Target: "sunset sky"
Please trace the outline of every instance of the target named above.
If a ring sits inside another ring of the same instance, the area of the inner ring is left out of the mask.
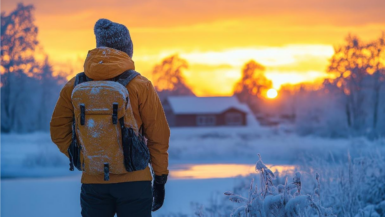
[[[348,33],[356,34],[365,40],[376,39],[385,29],[385,0],[276,0],[272,1],[252,0],[113,0],[106,1],[86,0],[25,0],[24,4],[34,4],[36,23],[39,28],[39,40],[54,66],[71,65],[76,72],[81,71],[88,50],[93,49],[96,45],[93,30],[94,23],[100,18],[106,18],[124,24],[129,28],[134,44],[134,57],[137,71],[151,79],[151,71],[154,65],[160,62],[166,56],[177,53],[189,62],[189,68],[184,74],[189,85],[198,96],[231,95],[234,84],[241,76],[241,68],[247,61],[252,59],[266,66],[266,76],[273,81],[274,87],[278,89],[281,84],[315,80],[324,76],[328,61],[333,53],[333,45],[341,44]],[[16,8],[16,3],[12,0],[2,0],[0,10],[8,12]]]

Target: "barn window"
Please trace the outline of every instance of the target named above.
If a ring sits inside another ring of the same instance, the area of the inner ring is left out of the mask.
[[[200,126],[214,126],[216,123],[216,117],[212,115],[200,115],[202,116],[197,116],[197,125]]]
[[[242,117],[241,113],[231,112],[232,113],[227,113],[225,117],[226,119],[226,124],[229,125],[242,125],[243,121],[242,122]]]

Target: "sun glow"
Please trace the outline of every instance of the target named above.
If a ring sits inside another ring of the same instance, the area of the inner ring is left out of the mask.
[[[271,99],[276,98],[278,94],[277,90],[273,89],[269,89],[267,92],[267,97]]]
[[[240,176],[246,176],[255,173],[255,164],[201,164],[199,165],[186,165],[183,167],[170,171],[171,177],[174,179],[203,179],[222,178],[226,178]],[[275,172],[276,169],[279,173],[288,172],[294,170],[294,166],[290,165],[266,165]]]
[[[134,59],[136,70],[151,80],[153,67],[169,55],[178,54],[188,62],[189,68],[183,72],[188,85],[197,96],[233,96],[234,86],[242,75],[242,68],[247,61],[254,60],[266,67],[265,76],[272,81],[274,89],[279,90],[282,85],[313,81],[327,76],[325,71],[334,52],[333,45],[341,44],[347,33],[358,35],[364,40],[372,39],[374,35],[380,35],[379,30],[385,28],[384,19],[378,19],[382,14],[378,7],[368,8],[372,12],[357,14],[355,10],[360,11],[360,7],[352,7],[352,10],[345,10],[343,5],[335,5],[333,0],[325,0],[325,7],[319,7],[316,1],[299,8],[290,1],[264,1],[263,4],[257,1],[224,1],[219,11],[215,1],[177,1],[165,0],[159,5],[156,0],[138,1],[135,7],[123,0],[116,0],[106,8],[102,1],[85,0],[93,5],[92,9],[81,1],[74,1],[70,5],[67,1],[31,0],[24,0],[28,4],[32,3],[36,9],[36,24],[39,29],[38,39],[56,72],[69,72],[68,79],[72,78],[76,73],[83,71],[83,64],[88,51],[96,47],[93,25],[99,18],[104,17],[127,26],[134,41]],[[14,1],[2,1],[2,10],[9,12],[17,7]],[[261,6],[268,9],[256,15],[254,9]],[[126,19],[127,10],[136,19]],[[359,5],[361,1],[351,0],[352,4]],[[346,21],[340,17],[355,17]],[[373,0],[379,4],[384,0]],[[334,13],[338,9],[342,13]],[[204,6],[205,10],[198,10]]]

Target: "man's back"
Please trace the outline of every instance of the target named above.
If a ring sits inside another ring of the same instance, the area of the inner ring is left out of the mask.
[[[137,126],[143,126],[145,136],[148,140],[148,147],[150,151],[152,163],[155,174],[159,175],[168,174],[168,156],[167,152],[170,133],[168,125],[160,102],[156,92],[150,81],[143,76],[139,75],[130,82],[127,86],[131,105]],[[97,48],[90,51],[85,62],[85,74],[90,78],[94,80],[108,80],[120,75],[124,71],[134,68],[133,62],[125,53],[109,48]],[[73,117],[73,108],[71,99],[71,95],[74,88],[75,78],[72,78],[64,87],[60,95],[57,107],[54,112],[51,123],[51,136],[54,143],[58,145],[59,149],[66,154],[71,140],[70,132],[72,133],[71,125]],[[151,175],[149,167],[142,171],[137,171],[119,175],[111,174],[109,183],[115,183],[131,181],[138,181],[151,180]],[[84,173],[82,177],[82,183],[106,183],[103,179],[103,175],[92,176]],[[120,64],[123,60],[125,64]]]
[[[127,86],[131,105],[137,125],[138,126],[143,126],[144,134],[148,140],[148,145],[151,155],[151,159],[154,171],[156,175],[168,174],[168,156],[167,152],[170,133],[161,103],[155,90],[150,81],[143,76],[139,75],[130,82]],[[127,54],[111,48],[97,48],[90,51],[85,62],[85,74],[90,78],[94,80],[105,80],[112,79],[127,70],[134,69],[134,64]],[[70,144],[72,131],[71,126],[73,118],[73,108],[71,99],[71,95],[74,88],[75,78],[72,78],[64,87],[59,98],[57,107],[53,114],[51,124],[51,134],[52,140],[64,154],[68,155],[67,150]],[[151,180],[151,174],[148,167],[144,170],[118,175],[111,174],[109,183],[117,183],[122,182]],[[82,177],[82,183],[106,183],[103,179],[103,175],[92,176],[84,173]]]
[[[149,80],[138,74],[126,87],[129,94],[129,99],[132,109],[132,114],[125,116],[125,120],[132,118],[127,122],[133,121],[137,123],[137,126],[143,128],[143,134],[147,140],[147,146],[150,152],[151,160],[151,164],[155,174],[154,191],[154,204],[152,209],[156,210],[162,206],[164,197],[164,185],[167,179],[168,172],[168,147],[170,132],[162,106],[158,96],[153,86]],[[124,209],[125,200],[131,200],[136,197],[141,198],[146,195],[120,195],[119,190],[121,187],[121,192],[125,192],[129,189],[137,188],[142,181],[143,192],[148,192],[148,182],[151,189],[151,184],[152,176],[149,167],[142,170],[134,171],[121,174],[110,174],[109,180],[105,181],[103,174],[97,175],[93,175],[83,172],[81,183],[83,183],[81,196],[82,212],[82,216],[112,216],[117,212],[119,216],[125,216],[127,209],[133,211],[134,207],[138,207],[138,204],[127,203]],[[113,81],[126,71],[135,69],[134,63],[131,58],[132,54],[132,44],[131,40],[116,41],[116,39],[129,38],[128,30],[123,26],[101,18],[95,25],[95,33],[99,47],[89,51],[84,66],[84,72],[86,76],[94,81],[101,81],[106,80]],[[53,142],[59,147],[60,151],[68,156],[68,149],[72,141],[72,127],[74,119],[74,108],[71,98],[74,88],[75,78],[72,78],[63,88],[54,111],[51,122],[51,137]],[[152,194],[150,200],[144,198],[143,202],[146,214],[141,214],[141,216],[150,216],[149,207],[151,211]],[[123,204],[120,210],[125,210],[119,215],[117,202],[119,197],[119,204]],[[99,204],[104,201],[110,201],[104,207]],[[114,188],[115,195],[111,195],[107,192],[113,192]],[[108,44],[115,41],[115,44]],[[134,129],[136,133],[139,129]],[[94,200],[98,197],[98,201]],[[128,37],[121,37],[125,35]]]

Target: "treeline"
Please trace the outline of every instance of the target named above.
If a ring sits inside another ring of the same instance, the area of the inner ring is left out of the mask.
[[[274,125],[273,121],[269,122],[269,118],[275,120],[276,124],[281,125],[288,123],[294,131],[302,135],[315,135],[333,137],[366,136],[372,138],[377,138],[385,135],[385,33],[376,39],[366,42],[355,36],[349,35],[346,39],[344,44],[335,47],[335,51],[329,62],[327,72],[330,76],[319,83],[303,83],[295,85],[285,85],[281,88],[277,99],[272,100],[266,99],[266,93],[272,86],[273,82],[265,77],[265,67],[253,60],[246,63],[242,69],[242,78],[234,85],[234,94],[242,102],[247,104],[261,123],[265,122]],[[165,59],[162,63],[154,68],[153,75],[158,91],[167,95],[194,95],[186,84],[181,71],[187,67],[187,62],[175,55]]]
[[[1,65],[0,69],[1,75],[1,132],[6,133],[12,132],[21,133],[26,133],[36,131],[48,131],[50,119],[61,89],[66,82],[68,76],[72,72],[60,72],[54,71],[52,65],[48,62],[48,57],[44,52],[37,39],[38,31],[38,27],[34,24],[33,5],[28,5],[18,4],[16,9],[8,14],[2,11],[1,18]],[[161,99],[171,95],[194,95],[192,91],[186,84],[182,71],[188,67],[187,61],[181,58],[176,54],[166,58],[159,64],[154,66],[152,74],[156,89]]]
[[[23,133],[37,131],[45,131],[49,130],[49,122],[57,99],[62,87],[66,83],[66,78],[71,72],[55,72],[48,60],[48,56],[44,52],[37,39],[38,31],[38,27],[34,24],[33,5],[28,5],[18,4],[16,9],[8,14],[2,11],[1,18],[1,66],[0,70],[1,74],[1,131],[6,133],[11,132]],[[163,100],[168,96],[194,96],[193,92],[187,84],[182,71],[188,68],[188,62],[176,54],[165,58],[158,64],[153,67],[152,74],[152,80],[161,100]],[[248,103],[255,113],[260,112],[260,100],[265,89],[272,87],[272,82],[266,79],[264,75],[265,68],[254,61],[250,61],[244,66],[242,79],[235,86],[235,93],[243,103]],[[35,57],[42,57],[40,60]]]
[[[377,138],[381,136],[385,136],[385,33],[378,38],[368,42],[363,41],[357,37],[349,35],[346,39],[345,44],[335,47],[335,52],[331,59],[327,71],[331,76],[331,78],[325,79],[319,88],[313,88],[308,85],[298,85],[293,88],[286,89],[288,99],[291,99],[291,106],[296,117],[296,131],[302,134],[318,134],[324,136],[338,137],[361,136],[367,136],[371,138]]]
[[[50,118],[62,85],[66,80],[64,75],[54,75],[53,69],[48,60],[48,56],[44,54],[37,40],[38,28],[34,23],[33,6],[29,5],[18,4],[17,8],[9,14],[1,12],[1,66],[0,70],[1,74],[1,132],[21,132],[44,131],[49,130],[49,124]],[[37,60],[36,56],[41,56],[42,60]]]
[[[264,94],[273,84],[264,75],[265,67],[253,61],[246,63],[242,71],[243,77],[235,86],[234,93],[241,101],[247,103],[261,122],[270,117],[276,120],[278,124],[287,123],[294,126],[294,130],[301,135],[316,135],[332,137],[366,136],[372,138],[377,138],[385,135],[385,33],[371,41],[363,41],[359,37],[350,35],[346,37],[344,44],[335,47],[335,51],[329,62],[327,70],[330,76],[318,84],[314,83],[303,83],[295,85],[285,85],[280,88],[278,98],[273,100],[267,100]]]
[[[277,99],[271,100],[266,99],[266,93],[272,86],[272,81],[266,78],[264,66],[253,60],[247,62],[241,70],[242,74],[241,78],[234,86],[234,94],[242,102],[248,104],[257,118],[262,122],[272,117],[281,124],[286,122],[291,124],[296,132],[303,135],[309,134],[332,137],[367,136],[374,138],[385,135],[385,33],[373,41],[365,42],[355,36],[348,36],[344,44],[335,47],[335,52],[330,61],[327,71],[331,76],[319,84],[304,83],[296,85],[282,85]],[[49,127],[49,121],[60,91],[69,73],[54,72],[47,56],[37,41],[38,28],[34,23],[33,6],[19,4],[15,10],[8,14],[2,12],[1,17],[1,128],[1,132],[18,132],[47,131]],[[176,96],[183,95],[194,96],[193,91],[188,87],[182,71],[188,68],[188,62],[177,55],[171,55],[155,65],[152,71],[152,80],[162,100],[168,96]],[[43,57],[38,60],[37,56]]]

